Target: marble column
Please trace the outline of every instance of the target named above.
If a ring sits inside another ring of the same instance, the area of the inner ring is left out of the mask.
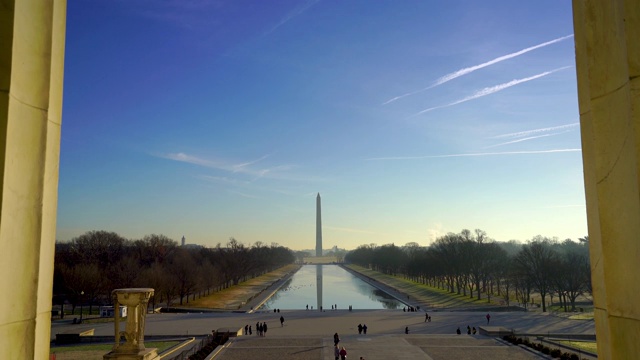
[[[631,359],[640,354],[640,307],[637,296],[640,292],[640,285],[634,274],[640,258],[640,165],[640,30],[639,26],[640,4],[637,0],[574,0],[573,4],[579,103],[587,211],[598,353],[600,359]]]
[[[66,0],[0,0],[0,264],[0,288],[4,292],[0,305],[0,359],[49,359],[50,329],[58,180],[66,11]]]

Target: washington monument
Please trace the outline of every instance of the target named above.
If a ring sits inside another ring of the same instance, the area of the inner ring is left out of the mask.
[[[321,199],[319,193],[318,194],[316,200],[316,256],[320,258],[323,254],[322,249],[322,235],[321,212]]]

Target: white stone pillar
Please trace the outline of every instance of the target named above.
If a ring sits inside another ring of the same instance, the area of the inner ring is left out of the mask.
[[[66,0],[1,0],[0,5],[0,275],[0,288],[5,294],[0,302],[0,359],[49,359],[51,307],[56,218],[65,33]]]
[[[640,3],[636,0],[573,0],[578,88],[586,198],[598,349],[599,359],[631,359],[640,354],[640,307],[638,303],[640,284],[635,275],[640,257],[640,141],[639,95],[640,55],[639,25]]]

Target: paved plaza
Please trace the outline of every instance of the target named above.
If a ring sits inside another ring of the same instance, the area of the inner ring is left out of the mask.
[[[362,357],[368,360],[393,360],[430,359],[436,360],[455,359],[459,360],[468,359],[513,359],[517,360],[540,359],[537,355],[513,346],[509,346],[495,339],[480,337],[449,335],[430,336],[418,335],[380,335],[368,337],[357,337],[348,336],[341,341],[340,345],[344,345],[348,354],[347,359],[358,359]],[[216,359],[229,360],[244,360],[250,358],[290,360],[334,360],[333,340],[328,338],[297,338],[293,339],[279,338],[239,338],[220,352]]]
[[[485,312],[431,312],[432,322],[424,322],[425,312],[404,312],[400,310],[332,310],[324,311],[291,310],[282,312],[232,313],[149,314],[146,323],[146,336],[164,335],[189,336],[210,334],[214,330],[240,332],[240,336],[231,340],[215,359],[227,360],[255,358],[263,360],[278,359],[324,360],[333,359],[333,334],[337,332],[341,339],[340,346],[345,346],[350,354],[348,358],[357,360],[362,355],[368,360],[374,359],[535,359],[537,355],[507,344],[498,339],[480,335],[466,335],[466,326],[479,328],[486,325]],[[491,314],[491,326],[512,330],[520,334],[594,334],[594,322],[590,320],[573,320],[546,313],[510,312],[496,312]],[[53,322],[52,334],[90,327],[95,329],[95,335],[113,335],[113,323],[72,325],[68,323]],[[255,331],[257,322],[269,324],[266,337],[258,337]],[[245,325],[252,325],[253,335],[243,335],[241,331]],[[358,324],[366,324],[368,328],[367,334],[358,334]],[[284,326],[280,326],[279,316],[285,317]],[[459,326],[463,334],[458,336],[454,333]],[[407,326],[410,334],[404,333]]]

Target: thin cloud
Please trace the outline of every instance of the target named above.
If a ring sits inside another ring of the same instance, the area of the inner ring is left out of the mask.
[[[412,92],[397,96],[384,102],[383,105],[385,105],[405,97],[413,95],[427,90],[443,84],[457,78],[483,68],[524,54],[537,49],[548,46],[553,44],[573,37],[573,34],[558,38],[509,54],[501,56],[487,62],[477,65],[461,69],[443,76],[438,79],[431,85],[425,88]]]
[[[137,1],[123,0],[118,1],[124,6],[131,7],[142,16],[191,30],[198,29],[203,29],[204,26],[211,26],[211,20],[205,23],[203,19],[202,14],[215,12],[224,6],[223,1],[197,0],[167,0],[163,1],[151,0],[141,0]]]
[[[300,15],[306,11],[321,0],[312,0],[298,7],[293,10],[288,14],[279,22],[264,33],[263,36],[267,36],[291,20]]]
[[[527,137],[514,140],[494,145],[486,147],[485,148],[485,149],[497,147],[506,145],[535,139],[563,134],[568,132],[570,131],[563,131],[558,133],[546,134],[540,135]]]
[[[416,160],[434,158],[468,157],[492,156],[501,155],[510,155],[533,154],[561,153],[568,152],[579,152],[582,150],[579,148],[572,148],[568,149],[558,149],[546,150],[524,151],[498,152],[470,153],[442,155],[415,156],[397,157],[388,157],[370,158],[365,160]]]
[[[271,155],[265,155],[259,158],[259,159],[247,162],[234,165],[233,164],[234,171],[235,172],[239,171],[243,168],[245,168],[251,165],[259,162],[269,157]]]
[[[183,153],[170,153],[160,157],[168,159],[192,164],[204,167],[211,168],[233,173],[240,173],[249,175],[254,177],[253,181],[262,177],[269,175],[277,171],[290,168],[290,165],[283,165],[270,168],[256,169],[250,168],[250,165],[254,164],[268,157],[267,155],[253,161],[237,164],[230,164],[226,161],[205,159]],[[272,177],[276,176],[268,176]]]
[[[167,154],[151,154],[154,156],[162,158],[191,164],[235,174],[243,174],[252,177],[245,183],[252,183],[261,178],[290,181],[311,182],[325,182],[331,179],[323,178],[290,173],[297,166],[289,164],[278,165],[269,167],[256,168],[254,165],[270,156],[266,155],[256,160],[235,164],[225,160],[215,159],[206,159],[183,153],[171,153]],[[221,181],[230,182],[228,178],[212,176],[208,178],[203,176],[203,178],[210,181]]]
[[[244,193],[236,191],[228,190],[228,193],[238,195],[242,197],[254,199],[258,199],[260,197],[252,195],[251,195]]]
[[[452,106],[472,100],[492,94],[506,89],[519,84],[534,80],[571,67],[571,66],[564,67],[545,72],[529,77],[521,79],[515,79],[509,82],[482,89],[469,96],[464,98],[445,105],[436,106],[421,111],[408,117],[414,117],[430,111],[438,109]]]
[[[224,177],[205,175],[198,175],[200,176],[196,176],[196,178],[212,182],[217,182],[226,183],[234,185],[246,185],[250,183],[251,182],[240,180]]]
[[[221,162],[203,159],[183,153],[170,153],[163,156],[164,158],[177,161],[184,162],[205,167],[215,168],[220,169],[224,169],[225,167]]]
[[[520,132],[498,135],[491,138],[497,139],[502,138],[514,138],[523,137],[543,132],[548,132],[553,131],[570,128],[574,127],[579,126],[579,122],[569,124],[552,127],[543,128],[523,131]]]

